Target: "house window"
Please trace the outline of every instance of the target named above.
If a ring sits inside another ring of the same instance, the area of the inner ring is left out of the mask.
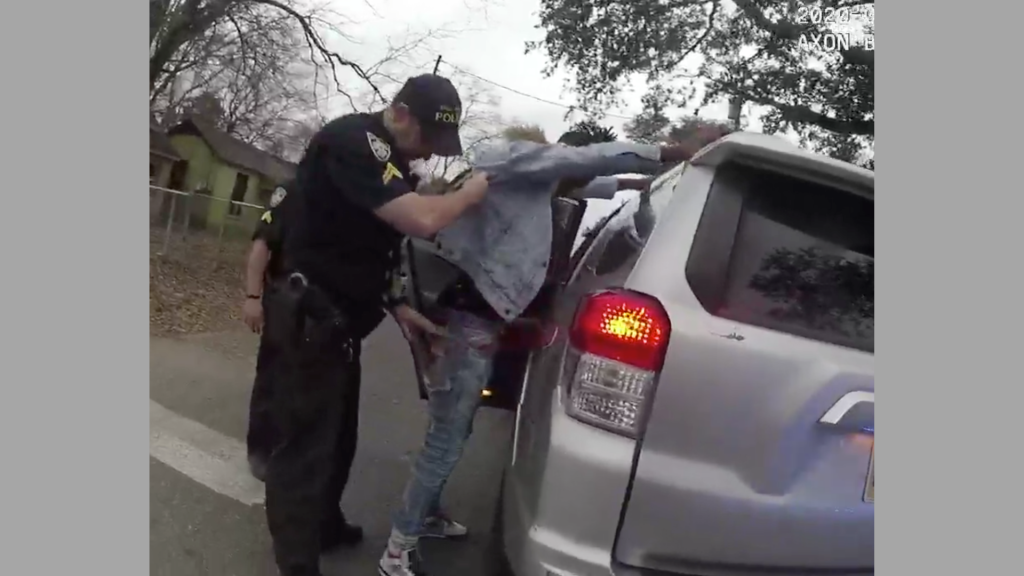
[[[184,160],[179,160],[173,164],[168,182],[165,187],[175,190],[184,190],[186,177],[188,170],[188,162]]]
[[[228,214],[232,216],[239,216],[241,213],[243,207],[235,202],[243,202],[248,186],[249,177],[245,174],[237,173],[231,197],[232,202],[229,206]]]

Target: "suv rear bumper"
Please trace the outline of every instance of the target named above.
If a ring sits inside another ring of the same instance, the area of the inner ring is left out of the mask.
[[[564,414],[557,389],[550,405],[552,414],[545,422],[522,425],[517,442],[515,459],[507,474],[502,502],[502,528],[505,554],[516,576],[610,576],[613,545],[631,470],[635,441],[581,423]]]

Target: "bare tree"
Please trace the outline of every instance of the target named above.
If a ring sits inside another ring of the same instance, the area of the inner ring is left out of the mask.
[[[327,122],[325,117],[313,114],[299,120],[290,120],[286,122],[281,122],[278,130],[274,133],[274,137],[264,144],[265,150],[281,158],[298,163],[309,142],[316,133]]]
[[[321,109],[332,96],[345,97],[351,110],[371,109],[380,106],[382,89],[386,94],[399,81],[405,71],[421,69],[426,65],[423,53],[431,40],[447,33],[444,29],[408,32],[398,42],[389,38],[384,52],[377,61],[359,70],[371,82],[364,87],[358,84],[344,91],[331,91],[330,79],[323,75],[316,54],[310,47],[309,32],[295,16],[273,4],[237,0],[222,18],[214,21],[199,35],[184,43],[173,56],[156,84],[151,86],[150,108],[165,127],[171,126],[191,110],[200,110],[228,134],[292,161],[301,156],[310,137],[326,122]],[[161,35],[174,28],[172,19],[183,17],[191,4],[182,0],[160,3],[155,0],[151,4],[151,50],[155,54],[162,44]],[[311,12],[306,15],[312,21],[323,21],[322,14]],[[320,90],[334,92],[318,98]],[[332,69],[333,78],[337,83],[337,71]]]
[[[206,63],[204,56],[221,45],[242,45],[250,37],[243,20],[261,16],[288,20],[298,25],[307,48],[310,62],[316,67],[327,66],[332,76],[336,89],[343,94],[348,94],[338,76],[339,67],[349,69],[365,82],[383,99],[370,76],[361,65],[329,49],[324,41],[323,32],[328,31],[343,35],[343,32],[326,20],[325,10],[314,7],[307,10],[296,0],[150,0],[150,95],[165,90],[177,75]]]
[[[239,32],[233,43],[207,43],[206,48],[218,51],[195,56],[202,61],[178,77],[166,93],[151,94],[151,108],[169,124],[190,110],[201,110],[224,131],[244,141],[266,148],[270,147],[287,126],[316,114],[316,102],[309,85],[314,79],[307,63],[303,62],[301,33],[291,19],[265,11],[244,12],[231,20]]]
[[[408,70],[423,70],[427,59],[415,57],[434,39],[457,33],[456,27],[440,26],[425,30],[406,30],[397,42],[389,40],[385,54],[376,62],[356,62],[329,48],[324,38],[327,32],[353,45],[360,45],[357,39],[346,33],[338,23],[355,24],[350,18],[316,5],[310,6],[299,0],[150,0],[150,100],[166,96],[184,76],[199,69],[206,71],[197,78],[188,78],[189,90],[198,93],[207,89],[203,84],[216,74],[217,69],[230,65],[239,51],[250,61],[275,45],[292,54],[297,48],[307,69],[312,71],[314,91],[329,85],[333,92],[330,96],[342,96],[352,110],[377,107],[389,99],[388,88]],[[343,81],[345,74],[351,74],[357,81]],[[371,0],[364,3],[372,9]]]

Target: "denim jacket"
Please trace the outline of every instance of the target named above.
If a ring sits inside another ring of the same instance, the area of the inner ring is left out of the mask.
[[[464,271],[473,281],[477,289],[500,316],[509,322],[519,316],[540,291],[546,278],[552,240],[552,197],[561,179],[594,179],[582,192],[581,197],[612,198],[617,190],[616,179],[599,177],[629,173],[655,173],[661,168],[660,151],[657,146],[617,142],[578,147],[501,140],[481,148],[472,159],[473,167],[490,175],[489,191],[484,200],[436,235],[435,243],[440,255]]]

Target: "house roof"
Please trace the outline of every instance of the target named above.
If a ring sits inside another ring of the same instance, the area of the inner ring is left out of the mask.
[[[150,128],[150,152],[173,160],[179,160],[180,158],[170,141],[168,136],[158,125],[153,122],[151,117]]]
[[[205,119],[193,116],[168,131],[170,135],[181,134],[194,134],[203,139],[220,159],[227,163],[253,172],[270,179],[279,184],[287,181],[295,176],[296,164],[281,159],[254,146],[237,139],[221,130]]]

